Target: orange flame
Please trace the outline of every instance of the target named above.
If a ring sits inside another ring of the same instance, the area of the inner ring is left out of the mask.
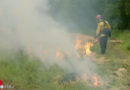
[[[60,52],[58,51],[56,51],[56,57],[60,57]]]
[[[78,38],[76,41],[75,49],[76,48],[77,49],[81,48],[81,40]]]
[[[94,86],[98,86],[98,79],[95,75],[93,78],[95,82],[93,84]]]
[[[81,78],[83,82],[87,83],[87,77],[86,73],[84,73]]]
[[[63,59],[65,57],[60,53],[61,52],[57,50],[56,53],[56,58],[61,59]]]
[[[93,43],[89,42],[87,42],[85,46],[86,54],[88,56],[90,56],[92,52],[91,53],[91,48],[93,45]]]

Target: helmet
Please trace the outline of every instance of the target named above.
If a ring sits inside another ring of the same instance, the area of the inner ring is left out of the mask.
[[[99,13],[96,17],[97,20],[101,19],[101,15]]]

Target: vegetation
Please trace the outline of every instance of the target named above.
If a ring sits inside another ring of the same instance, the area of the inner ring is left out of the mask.
[[[14,87],[12,90],[129,90],[130,88],[130,39],[129,41],[130,35],[130,21],[129,23],[130,18],[130,14],[129,7],[130,9],[130,4],[129,0],[49,0],[49,4],[50,12],[54,19],[59,21],[74,29],[74,30],[78,28],[82,33],[86,33],[86,27],[88,31],[89,30],[94,30],[92,29],[88,29],[92,27],[96,28],[96,24],[95,17],[97,14],[101,14],[105,16],[110,22],[112,26],[113,29],[111,38],[115,40],[121,40],[124,42],[118,43],[114,43],[110,41],[108,44],[107,52],[104,56],[99,54],[100,50],[100,48],[98,44],[93,48],[93,51],[97,53],[94,57],[94,61],[97,65],[98,69],[98,74],[103,77],[109,79],[108,81],[109,85],[106,87],[102,87],[98,86],[96,87],[87,85],[83,85],[85,84],[81,82],[71,84],[70,82],[64,83],[61,84],[57,82],[57,78],[58,74],[61,78],[68,73],[62,69],[57,65],[54,65],[50,67],[49,68],[45,67],[45,63],[44,63],[36,57],[31,58],[27,53],[22,51],[18,51],[14,53],[6,51],[1,50],[0,48],[0,80],[2,80],[4,85],[8,84]],[[93,36],[93,31],[90,31],[92,34]]]
[[[48,68],[45,67],[44,63],[37,58],[36,57],[30,58],[26,53],[26,52],[19,51],[15,53],[8,53],[10,52],[0,50],[0,78],[3,82],[5,86],[8,82],[8,84],[14,86],[13,90],[58,90],[129,90],[130,86],[129,75],[130,77],[130,61],[129,56],[130,52],[129,48],[129,44],[126,43],[129,41],[130,33],[126,32],[122,33],[118,31],[119,34],[116,33],[118,32],[113,32],[113,34],[114,34],[112,38],[119,39],[123,40],[124,43],[117,44],[113,44],[110,42],[109,41],[107,52],[104,56],[103,56],[99,54],[98,55],[99,49],[98,43],[95,47],[96,48],[92,50],[97,52],[97,53],[95,57],[95,63],[97,64],[98,68],[98,73],[100,76],[109,78],[109,85],[106,87],[99,87],[87,86],[80,82],[78,83],[72,84],[68,82],[63,84],[61,84],[57,83],[57,78],[56,80],[57,75],[60,75],[62,78],[67,72],[62,69],[57,65],[54,65]]]
[[[86,87],[83,83],[78,83],[74,85],[70,84],[71,83],[62,84],[58,84],[56,79],[54,78],[58,75],[62,75],[61,76],[65,75],[65,71],[61,69],[61,68],[56,65],[51,66],[50,68],[46,68],[42,62],[36,58],[32,58],[34,59],[28,57],[28,55],[22,52],[18,52],[14,54],[11,54],[9,55],[2,52],[0,55],[0,79],[2,79],[4,85],[10,85],[15,88],[12,88],[12,90],[86,90],[87,88],[91,90],[95,90],[96,87],[89,87],[91,86]],[[96,90],[101,90],[98,86]]]
[[[120,43],[114,43],[109,40],[107,51],[107,53],[103,56],[99,54],[100,50],[99,51],[99,47],[97,44],[94,50],[98,53],[97,54],[96,58],[98,58],[97,64],[98,63],[99,65],[99,69],[100,69],[99,73],[100,75],[104,75],[104,73],[108,75],[108,77],[112,80],[111,84],[112,90],[129,90],[130,86],[129,87],[130,81],[129,82],[130,74],[130,48],[129,50],[130,44],[129,40],[130,36],[130,32],[129,31],[123,32],[122,32],[115,30],[113,33],[112,39],[113,37],[116,40],[122,40],[122,42]]]
[[[110,23],[114,29],[124,30],[129,29],[130,29],[130,21],[129,23],[130,17],[130,4],[129,0],[49,0],[50,10],[50,12],[55,19],[60,21],[64,23],[66,23],[72,27],[76,27],[77,26],[81,28],[85,28],[97,26],[96,25],[95,21],[96,23],[95,16],[98,14],[102,14]]]

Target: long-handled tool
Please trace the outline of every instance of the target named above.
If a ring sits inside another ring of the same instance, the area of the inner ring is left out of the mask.
[[[93,40],[93,45],[94,45],[100,41],[100,38],[99,37]]]

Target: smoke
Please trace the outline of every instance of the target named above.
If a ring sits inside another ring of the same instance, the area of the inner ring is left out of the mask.
[[[48,1],[46,0],[0,0],[0,43],[1,41],[0,48],[2,48],[9,49],[13,51],[16,50],[21,50],[21,49],[27,52],[28,52],[29,56],[34,55],[38,57],[43,61],[46,66],[57,64],[63,68],[66,69],[71,72],[81,73],[94,74],[95,74],[96,68],[94,64],[90,59],[86,58],[78,59],[77,56],[77,52],[74,47],[74,43],[73,45],[72,40],[70,37],[71,35],[66,28],[66,27],[59,25],[61,24],[55,21],[51,18],[47,12],[48,12]],[[61,57],[59,58],[56,57],[56,53],[60,53],[59,52],[62,54]],[[62,57],[63,54],[65,56],[63,57]]]

